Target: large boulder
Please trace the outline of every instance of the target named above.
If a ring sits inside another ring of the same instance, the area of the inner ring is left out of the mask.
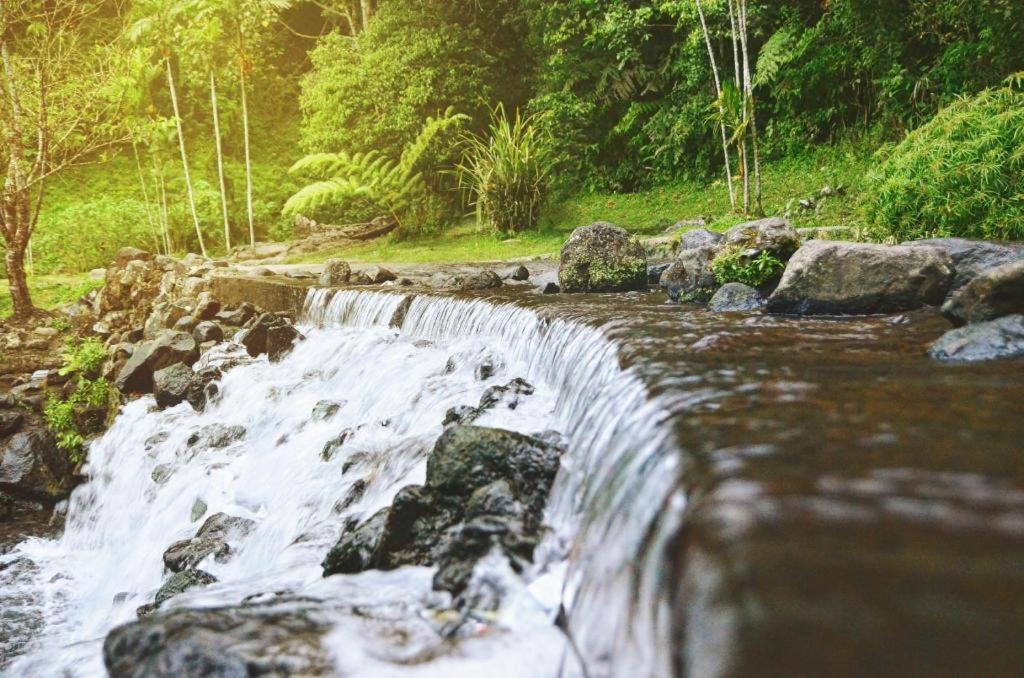
[[[129,393],[147,393],[152,391],[154,373],[176,364],[193,365],[198,359],[199,355],[196,341],[190,334],[171,330],[163,330],[155,338],[136,347],[117,377],[115,383],[121,391]]]
[[[52,502],[66,497],[73,484],[71,476],[73,469],[66,453],[58,448],[54,439],[42,423],[22,426],[22,430],[0,442],[0,490],[18,498]]]
[[[1024,259],[1024,244],[1016,243],[1010,244],[954,238],[934,238],[903,243],[908,246],[931,247],[938,247],[946,251],[952,259],[955,267],[955,276],[951,285],[951,291],[959,290],[979,276],[989,270],[1006,264]]]
[[[768,300],[768,310],[773,313],[815,315],[871,314],[913,310],[924,306],[942,304],[953,277],[952,260],[944,250],[937,248],[894,246],[844,242],[812,241],[801,247],[791,259],[778,287]]]
[[[256,357],[263,354],[267,354],[271,361],[278,361],[294,347],[295,342],[304,339],[303,335],[289,323],[275,314],[264,313],[256,321],[242,336],[240,341],[250,355]]]
[[[459,275],[453,276],[444,281],[443,287],[464,291],[478,291],[501,288],[504,284],[500,276],[490,270],[484,270],[466,275]]]
[[[172,572],[178,573],[195,567],[208,556],[213,555],[217,562],[225,562],[231,554],[230,542],[241,538],[249,534],[255,525],[254,521],[221,513],[217,513],[206,520],[194,537],[176,542],[167,549],[163,556],[164,565]]]
[[[344,285],[348,283],[352,273],[349,264],[343,261],[335,259],[331,259],[325,262],[324,268],[319,279],[320,286],[327,287],[334,287]]]
[[[951,330],[930,346],[929,355],[934,359],[949,362],[974,362],[997,359],[1024,358],[1024,315],[1016,314],[1002,317],[996,320],[982,322]]]
[[[711,267],[718,250],[712,247],[700,247],[693,249],[685,249],[680,252],[677,258],[661,275],[659,282],[673,301],[694,302],[707,301],[715,292],[718,285]]]
[[[765,307],[766,301],[757,289],[741,283],[727,283],[718,290],[708,304],[708,310],[715,312],[749,312],[761,310]]]
[[[989,321],[1009,314],[1024,313],[1024,258],[996,267],[978,275],[969,283],[949,297],[942,309],[943,314],[956,325]]]
[[[680,251],[684,250],[706,248],[717,249],[722,245],[725,239],[724,234],[713,232],[703,228],[697,228],[686,232],[681,235],[678,248]]]
[[[740,224],[728,230],[724,235],[723,246],[749,252],[754,255],[764,252],[769,252],[785,263],[801,246],[801,237],[786,219],[775,217]]]
[[[600,222],[576,229],[562,248],[560,261],[559,280],[563,292],[617,292],[647,289],[647,266],[645,250],[637,238],[629,235],[626,231],[610,223]]]
[[[187,396],[189,386],[194,376],[192,368],[182,362],[165,368],[154,373],[153,378],[153,391],[158,406],[162,408],[173,407],[185,401]]]

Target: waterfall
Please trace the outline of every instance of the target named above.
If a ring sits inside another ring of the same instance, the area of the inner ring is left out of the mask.
[[[491,411],[476,423],[532,434],[557,429],[569,443],[544,519],[550,529],[522,583],[535,615],[513,612],[506,655],[482,661],[508,675],[582,675],[581,659],[590,678],[615,675],[658,676],[672,673],[664,587],[663,548],[684,506],[674,492],[678,459],[667,422],[671,402],[650,395],[639,377],[621,366],[616,346],[601,329],[509,302],[381,292],[311,290],[299,321],[307,338],[279,363],[247,359],[225,372],[218,399],[200,414],[186,404],[157,412],[150,397],[128,403],[109,432],[91,446],[87,471],[91,481],[76,490],[69,502],[64,534],[56,539],[30,539],[0,559],[0,601],[20,600],[21,610],[5,633],[34,636],[25,653],[5,669],[7,675],[103,675],[100,644],[111,627],[131,621],[164,580],[162,552],[174,541],[192,536],[205,517],[220,512],[255,521],[253,530],[233,546],[230,560],[201,564],[219,583],[172,599],[164,607],[221,605],[273,591],[322,592],[339,597],[368,595],[365,588],[345,583],[371,577],[379,601],[390,595],[428,608],[434,599],[424,567],[322,580],[319,563],[343,527],[388,505],[399,488],[424,481],[426,460],[448,407],[476,404],[485,388],[522,376],[537,388],[518,408]],[[320,456],[325,443],[347,428],[353,432],[340,453],[326,461]],[[203,442],[211,425],[240,427],[237,439]],[[208,364],[239,357],[228,345],[203,357]],[[336,413],[315,417],[313,411],[321,401],[336,401]],[[450,675],[451,666],[440,660],[425,674]],[[561,607],[566,635],[552,626]],[[379,670],[345,665],[346,672]],[[481,380],[480,365],[491,367]]]

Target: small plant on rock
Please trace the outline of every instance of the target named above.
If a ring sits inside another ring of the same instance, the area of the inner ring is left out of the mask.
[[[759,288],[776,280],[782,273],[785,268],[785,264],[773,254],[767,251],[763,251],[755,256],[748,255],[743,250],[733,249],[726,249],[716,257],[712,263],[712,270],[716,280],[719,285],[735,282],[744,284],[755,288]]]
[[[72,464],[76,465],[84,461],[86,437],[100,433],[107,427],[116,411],[120,401],[117,391],[110,382],[99,376],[107,356],[103,345],[95,339],[88,339],[70,346],[65,353],[65,363],[59,371],[61,375],[74,377],[73,386],[67,397],[50,396],[44,410],[44,420],[56,440],[58,448],[65,452]]]

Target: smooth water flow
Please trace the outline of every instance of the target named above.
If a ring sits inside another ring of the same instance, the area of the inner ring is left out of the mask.
[[[241,361],[223,377],[220,397],[201,414],[186,404],[160,412],[149,397],[128,404],[108,433],[90,447],[87,483],[69,501],[63,537],[27,540],[0,560],[0,604],[17,612],[3,616],[8,649],[27,642],[4,675],[103,675],[101,644],[110,628],[131,621],[166,579],[161,555],[174,541],[191,537],[206,518],[220,512],[254,521],[255,528],[231,542],[231,557],[221,562],[210,556],[198,566],[218,578],[217,584],[173,598],[163,608],[233,605],[252,597],[288,591],[334,602],[335,631],[324,638],[337,671],[355,675],[455,675],[486,670],[495,676],[581,675],[580,657],[588,675],[667,675],[670,663],[660,577],[660,543],[683,504],[672,493],[675,461],[663,407],[632,374],[620,368],[616,347],[596,328],[552,318],[511,303],[367,292],[311,291],[300,322],[307,339],[280,363],[248,359],[238,347],[216,348],[202,362]],[[537,552],[535,567],[521,580],[500,562],[490,565],[510,582],[501,611],[487,629],[455,646],[424,630],[448,605],[447,594],[432,593],[427,567],[323,579],[319,562],[344,528],[388,505],[401,487],[424,481],[426,461],[449,407],[476,404],[485,389],[521,376],[537,388],[517,409],[498,408],[476,423],[528,433],[559,430],[569,442],[547,511],[548,536]],[[326,443],[347,428],[353,432],[339,452],[325,462],[321,453]],[[356,607],[390,611],[370,624],[353,621]],[[313,415],[322,400],[340,405],[332,415]],[[495,369],[483,380],[477,368],[486,363]],[[566,634],[553,623],[563,608]]]

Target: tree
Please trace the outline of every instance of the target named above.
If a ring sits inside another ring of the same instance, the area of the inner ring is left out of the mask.
[[[120,23],[121,16],[104,15],[101,3],[78,0],[0,0],[0,157],[5,176],[0,202],[0,232],[5,246],[7,273],[15,317],[24,318],[34,313],[25,270],[25,256],[43,204],[47,182],[62,171],[90,160],[98,152],[129,137],[119,123],[118,67],[122,62],[113,42],[117,30],[103,30]]]

